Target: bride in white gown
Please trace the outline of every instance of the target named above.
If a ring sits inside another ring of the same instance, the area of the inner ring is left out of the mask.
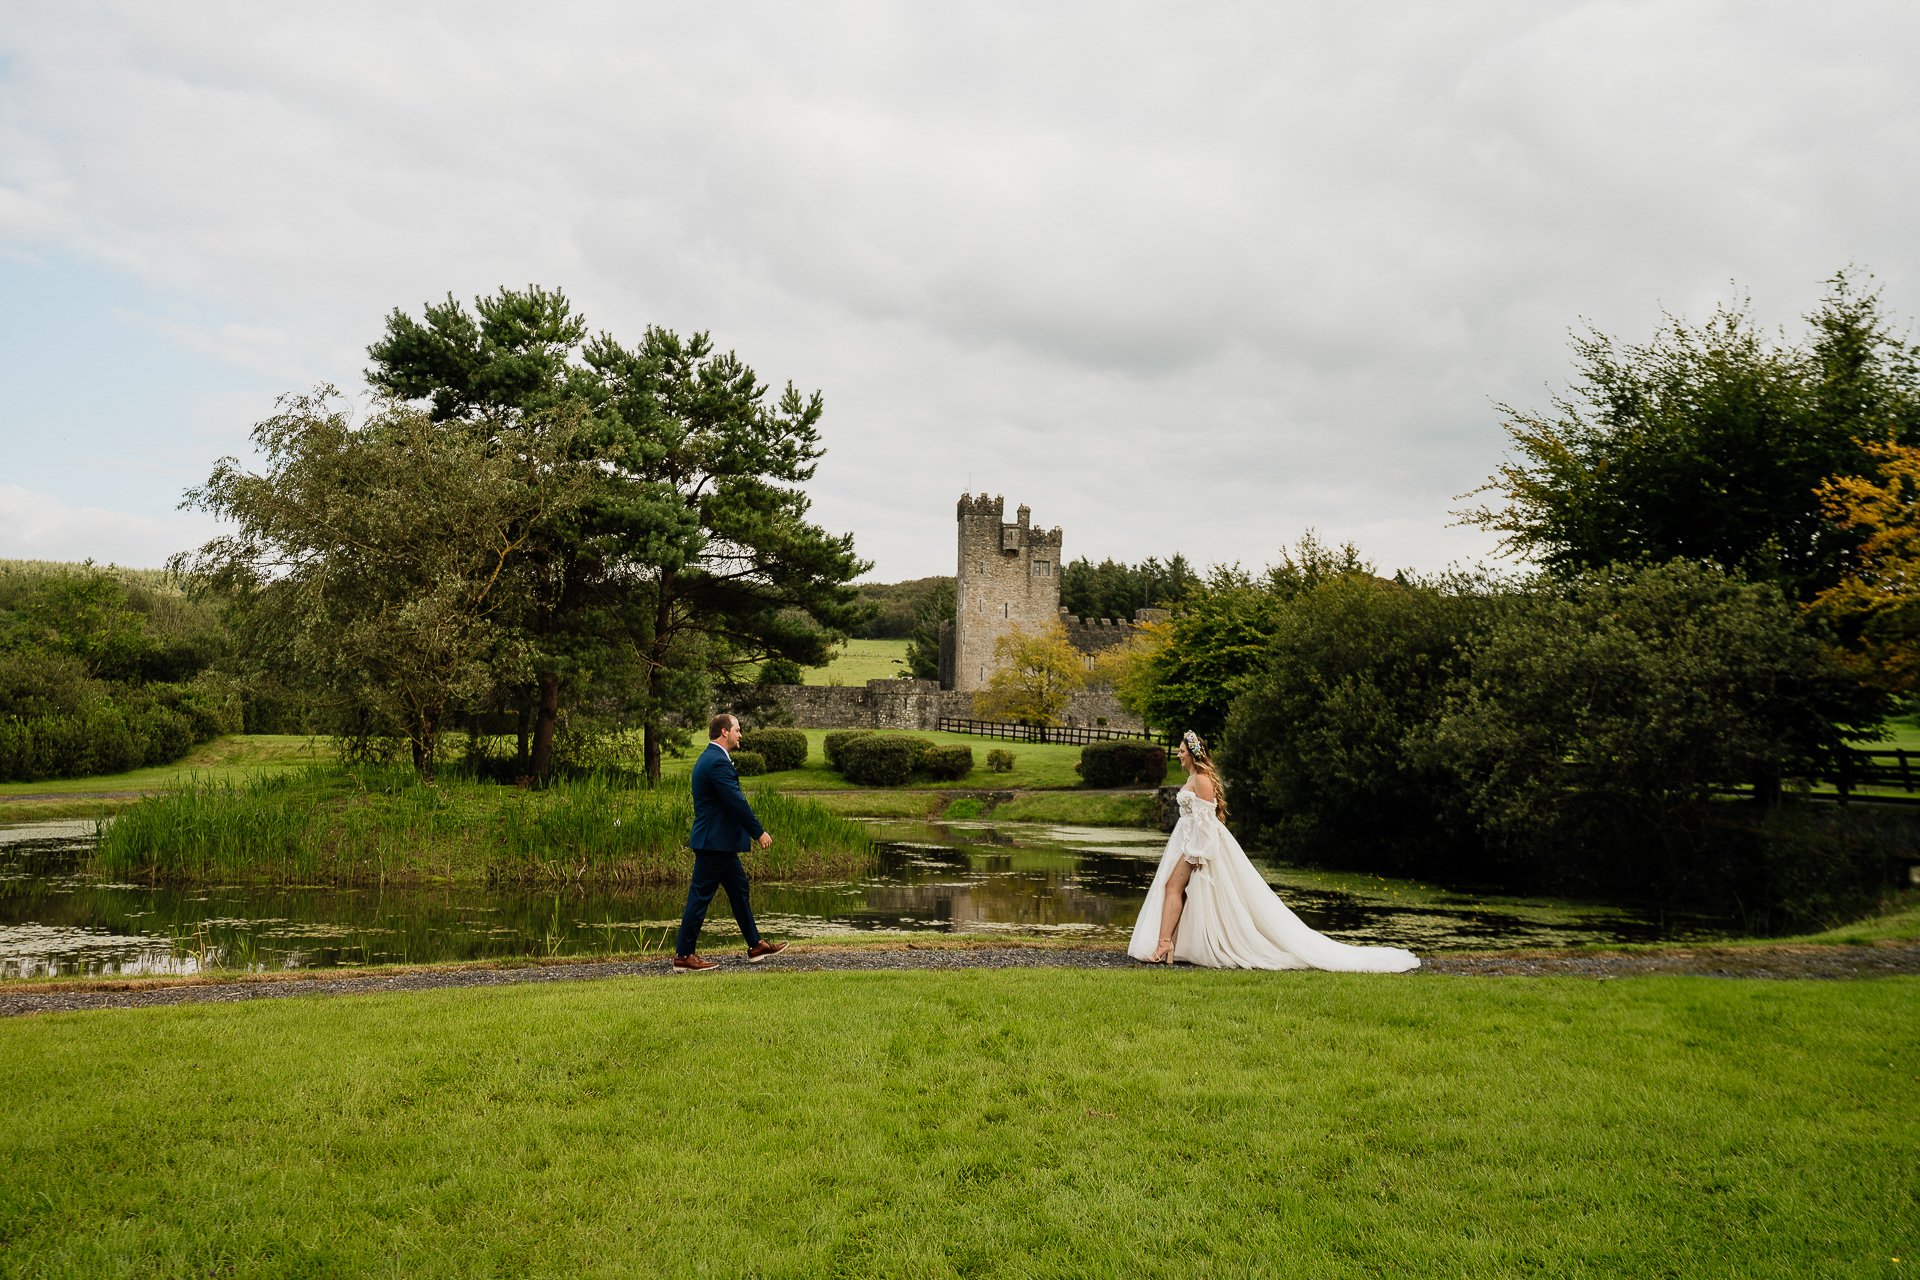
[[[1223,786],[1200,738],[1189,730],[1178,747],[1177,758],[1190,777],[1178,795],[1180,815],[1136,923],[1127,953],[1146,962],[1184,961],[1215,968],[1291,969],[1308,968],[1355,972],[1403,972],[1420,966],[1412,952],[1399,948],[1354,946],[1334,941],[1310,928],[1271,890],[1222,821],[1225,809]]]

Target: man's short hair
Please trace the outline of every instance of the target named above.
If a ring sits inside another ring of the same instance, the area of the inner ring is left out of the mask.
[[[709,729],[709,740],[717,741],[725,731],[731,728],[738,722],[734,715],[722,713],[711,718]]]

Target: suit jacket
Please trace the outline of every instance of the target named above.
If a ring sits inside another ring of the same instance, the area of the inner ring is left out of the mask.
[[[736,770],[725,750],[710,742],[696,762],[692,774],[692,791],[695,813],[689,844],[695,851],[740,852],[765,831],[742,793]]]

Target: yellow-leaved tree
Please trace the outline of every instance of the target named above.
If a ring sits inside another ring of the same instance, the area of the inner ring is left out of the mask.
[[[1814,599],[1808,608],[1830,620],[1853,655],[1870,666],[1874,679],[1893,692],[1908,692],[1920,684],[1920,449],[1887,442],[1865,442],[1862,446],[1876,464],[1872,475],[1831,477],[1817,492],[1830,519],[1861,537],[1852,571]]]
[[[1073,648],[1062,626],[1057,621],[1044,629],[1029,633],[1016,624],[995,642],[997,668],[986,688],[974,696],[975,717],[990,720],[1009,720],[1050,727],[1059,725],[1073,694],[1084,686],[1086,674],[1079,654]]]

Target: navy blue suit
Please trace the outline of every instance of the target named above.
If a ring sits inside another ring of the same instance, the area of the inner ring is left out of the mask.
[[[749,948],[761,941],[749,906],[747,878],[738,854],[765,831],[747,802],[728,752],[711,741],[695,763],[692,775],[692,793],[695,815],[689,842],[696,859],[676,949],[678,956],[692,955],[712,897],[717,889],[724,887],[737,922]]]

